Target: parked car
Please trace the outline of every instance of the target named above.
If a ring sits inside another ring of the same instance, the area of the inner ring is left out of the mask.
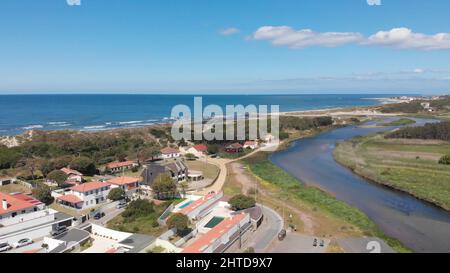
[[[286,236],[286,231],[287,230],[283,229],[278,233],[278,238],[280,241],[284,240],[284,239]]]
[[[25,246],[33,243],[33,240],[29,238],[24,238],[12,244],[14,245],[11,245],[15,248],[17,248]]]
[[[99,212],[95,214],[94,217],[95,220],[99,220],[101,218],[105,216],[105,213],[103,212]]]
[[[67,231],[67,227],[65,226],[57,226],[56,228],[52,230],[50,234],[52,235],[50,236],[56,236],[61,234]]]
[[[320,247],[324,247],[325,243],[324,240],[321,240],[320,243]]]
[[[9,250],[13,248],[7,243],[0,243],[0,252],[8,251]]]
[[[116,205],[116,209],[121,209],[126,207],[127,205],[127,203],[125,202],[120,202]]]

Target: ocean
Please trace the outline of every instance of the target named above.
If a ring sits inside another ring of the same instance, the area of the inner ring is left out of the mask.
[[[130,95],[120,94],[75,94],[59,95],[53,94],[51,95],[0,95],[0,135],[16,135],[28,130],[52,130],[71,129],[87,131],[94,131],[118,128],[127,128],[138,127],[167,122],[171,117],[171,110],[174,105],[183,104],[192,107],[195,95],[162,95],[134,94]],[[371,105],[380,103],[372,98],[390,97],[395,95],[367,95],[344,94],[342,95],[332,94],[328,95],[200,95],[203,99],[203,107],[210,104],[222,106],[225,112],[225,105],[280,105],[280,111],[294,111]]]

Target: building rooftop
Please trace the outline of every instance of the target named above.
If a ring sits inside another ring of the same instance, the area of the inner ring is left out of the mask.
[[[17,211],[22,210],[29,208],[35,207],[36,205],[28,201],[23,200],[12,195],[6,193],[0,192],[0,202],[1,200],[0,207],[0,214],[3,214]],[[3,201],[6,201],[6,208],[3,207]]]
[[[133,161],[125,161],[123,162],[112,162],[107,164],[107,168],[111,169],[116,168],[124,167],[129,166],[135,164],[135,162]]]
[[[232,217],[229,217],[225,219],[206,233],[190,245],[183,249],[183,253],[199,253],[203,252],[206,248],[212,244],[219,238],[242,220],[244,219],[246,215],[245,213],[241,213]]]
[[[189,213],[203,204],[209,200],[216,196],[216,194],[214,193],[210,193],[194,201],[187,206],[181,209],[179,212],[183,214],[187,214]]]
[[[138,253],[147,247],[156,240],[156,237],[151,236],[147,235],[138,234],[134,234],[119,242],[119,244],[126,246],[127,248],[131,248],[131,250],[127,252],[129,253]]]
[[[107,181],[109,184],[120,185],[125,185],[137,183],[139,181],[138,178],[125,176],[121,176],[123,177],[118,177],[111,179]]]
[[[43,203],[37,199],[29,195],[22,193],[17,193],[15,194],[10,194],[14,197],[19,199],[30,203],[35,206],[42,205]]]
[[[85,183],[69,188],[70,190],[78,192],[87,192],[93,190],[99,189],[106,186],[108,187],[110,186],[109,183],[105,182],[95,181],[93,182],[89,182]]]
[[[62,195],[56,198],[58,199],[72,204],[76,204],[84,201],[81,200],[81,199],[76,196],[72,194],[68,194],[66,195]]]
[[[61,171],[68,175],[74,174],[72,175],[78,175],[82,176],[83,174],[76,170],[75,170],[68,168],[64,167],[66,168],[62,168]]]
[[[204,152],[207,151],[207,146],[203,144],[196,144],[198,145],[194,145],[193,148],[198,151],[200,152]]]
[[[168,147],[166,147],[162,149],[159,151],[163,154],[170,154],[179,153],[179,150],[174,148]]]

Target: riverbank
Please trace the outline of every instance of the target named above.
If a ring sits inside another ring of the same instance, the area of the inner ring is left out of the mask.
[[[362,137],[357,137],[339,144],[334,151],[334,157],[337,162],[343,166],[348,168],[358,175],[373,182],[407,193],[419,199],[433,204],[445,210],[450,211],[450,189],[448,183],[448,177],[450,177],[450,167],[437,163],[443,155],[450,154],[450,143],[443,141],[426,140],[390,139],[384,139],[384,134],[376,134]]]
[[[268,158],[271,153],[265,152],[259,152],[237,163],[244,165],[246,170],[236,171],[236,167],[230,167],[227,182],[224,188],[225,193],[230,195],[241,193],[252,195],[256,197],[258,201],[264,203],[279,213],[285,215],[286,225],[295,228],[305,234],[331,239],[333,242],[340,238],[374,236],[382,239],[398,252],[411,252],[411,250],[404,246],[397,240],[386,236],[364,213],[318,188],[307,186],[271,162]],[[286,149],[292,142],[301,138],[311,137],[322,132],[334,129],[334,127],[326,127],[306,132],[291,137],[280,145],[279,150]],[[344,251],[335,243],[334,243],[329,247],[328,252],[340,252]],[[233,177],[236,172],[240,173],[238,179]]]

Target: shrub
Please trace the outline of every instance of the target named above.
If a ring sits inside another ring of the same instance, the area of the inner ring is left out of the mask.
[[[148,200],[139,199],[134,201],[130,202],[128,206],[122,214],[122,218],[123,217],[129,220],[139,217],[148,215],[154,212],[154,208],[153,204],[147,201]]]
[[[444,156],[440,158],[439,163],[440,164],[446,165],[450,165],[450,155],[444,155]]]
[[[78,157],[74,159],[73,159],[70,164],[70,168],[71,168],[80,172],[86,175],[87,175],[91,176],[96,174],[97,172],[96,167],[94,161],[89,158],[85,157]]]
[[[189,219],[186,215],[179,213],[175,213],[170,216],[166,223],[167,225],[170,229],[175,228],[177,229],[177,234],[181,234],[188,229],[189,225]]]
[[[109,193],[107,198],[113,201],[117,201],[123,199],[125,196],[125,191],[121,188],[112,188]]]
[[[253,198],[246,196],[242,194],[237,194],[239,195],[236,195],[229,200],[229,204],[231,205],[232,209],[237,211],[249,208],[254,207],[256,202],[255,201]]]
[[[53,170],[47,175],[47,179],[51,180],[55,182],[59,185],[63,185],[68,177],[68,175],[67,174],[60,170]]]
[[[41,184],[43,185],[40,185],[36,188],[32,190],[32,195],[37,199],[47,205],[50,205],[54,200],[54,199],[51,195],[51,190],[48,186]]]

